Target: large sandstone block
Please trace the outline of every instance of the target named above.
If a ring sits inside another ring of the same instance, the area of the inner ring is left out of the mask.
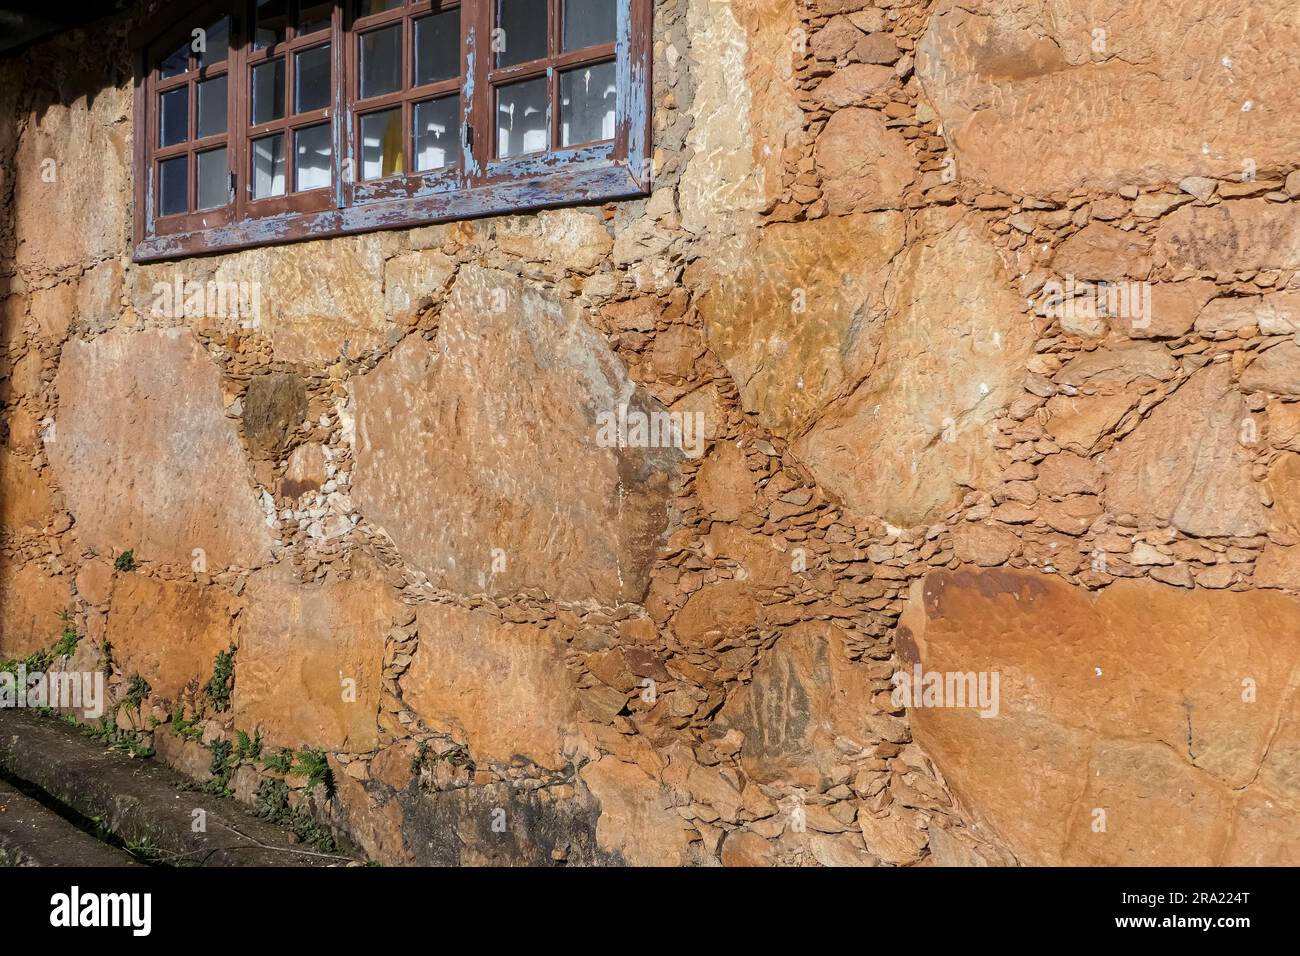
[[[367,518],[386,529],[406,558],[442,587],[464,592],[508,593],[537,586],[564,600],[635,601],[645,594],[651,564],[668,520],[668,501],[681,453],[678,449],[599,447],[598,416],[625,404],[651,411],[656,403],[639,395],[605,341],[589,327],[578,307],[540,293],[509,274],[464,267],[443,308],[437,340],[431,343],[412,335],[355,385],[357,458],[353,497]]]
[[[580,774],[581,779],[600,803],[600,815],[597,821],[596,836],[600,850],[620,856],[622,862],[632,866],[679,866],[687,863],[690,837],[682,819],[672,807],[672,794],[637,766],[606,755],[603,759],[585,765]]]
[[[962,487],[984,485],[994,476],[993,419],[1018,395],[1035,334],[1034,323],[1023,312],[1024,301],[1012,293],[1001,260],[973,214],[950,222],[942,214],[930,220],[938,234],[908,247],[900,258],[889,293],[893,306],[882,327],[873,334],[879,346],[862,382],[846,401],[832,408],[793,446],[822,485],[859,513],[879,514],[895,524],[912,525],[926,520],[958,499]]]
[[[67,577],[48,573],[38,562],[30,562],[20,567],[0,556],[0,659],[25,657],[34,652],[47,649],[56,643],[63,628],[60,615],[72,607],[71,584]]]
[[[1131,5],[1118,0],[1071,0],[1049,4],[1035,0],[992,0],[974,7],[959,0],[945,0],[935,10],[917,50],[916,72],[955,150],[959,175],[1009,192],[1042,195],[1087,186],[1108,190],[1129,184],[1175,182],[1188,175],[1241,176],[1246,158],[1262,167],[1291,164],[1300,141],[1300,117],[1287,107],[1300,80],[1300,66],[1289,52],[1300,40],[1291,5],[1281,0],[1234,6],[1217,0],[1159,0]]]
[[[45,446],[69,509],[75,515],[82,542],[104,555],[132,549],[138,559],[191,565],[194,549],[203,549],[209,571],[229,565],[257,566],[268,557],[270,537],[232,421],[224,416],[219,372],[190,332],[175,329],[109,333],[90,340],[72,340],[65,346],[56,382],[60,400],[53,437]]]
[[[904,139],[896,130],[888,128],[881,114],[873,110],[850,108],[836,111],[818,136],[814,156],[829,211],[833,215],[899,208],[902,204],[902,192],[916,179],[915,163]]]
[[[1241,444],[1242,424],[1249,414],[1242,396],[1231,386],[1229,366],[1217,363],[1196,373],[1118,445],[1108,459],[1107,509],[1167,522],[1188,534],[1202,536],[1228,535],[1249,536],[1268,529],[1268,516],[1251,473],[1252,449]]]
[[[121,574],[116,583],[107,623],[107,638],[112,643],[114,663],[122,672],[143,676],[157,695],[173,702],[192,680],[196,688],[211,678],[216,655],[237,642],[236,619],[242,603],[223,589],[184,581],[167,581],[138,574]]]
[[[1277,855],[1267,849],[1270,834],[1281,845],[1296,846],[1300,823],[1255,812],[1261,800],[1292,806],[1298,789],[1293,759],[1300,746],[1295,690],[1300,671],[1300,603],[1277,592],[1188,591],[1143,580],[1120,580],[1097,595],[1047,575],[1009,571],[963,569],[933,572],[914,585],[900,625],[898,646],[904,670],[919,662],[925,672],[998,674],[997,715],[985,719],[972,707],[913,706],[908,713],[916,740],[931,755],[967,811],[994,830],[1023,864],[1162,865],[1263,862]]]
[[[476,764],[508,763],[518,755],[550,769],[563,767],[568,761],[566,741],[576,730],[577,692],[575,683],[564,663],[564,645],[536,625],[505,623],[487,610],[469,610],[449,605],[420,605],[417,614],[419,642],[411,664],[401,681],[404,702],[431,728],[465,741]]]
[[[283,746],[310,746],[349,752],[367,752],[376,748],[385,638],[397,608],[393,592],[367,568],[347,580],[331,579],[320,585],[306,585],[273,568],[253,576],[245,595],[247,601],[237,659],[233,708],[237,725],[248,730],[259,725],[270,740]]]
[[[802,428],[869,367],[879,341],[888,266],[903,247],[904,223],[901,213],[885,212],[772,225],[755,237],[736,238],[687,274],[687,283],[698,288],[697,302],[710,344],[737,382],[745,409],[758,413],[763,426],[785,435]]]
[[[1264,199],[1222,202],[1212,207],[1196,205],[1182,207],[1162,220],[1157,230],[1154,251],[1157,261],[1164,261],[1176,269],[1189,267],[1198,271],[1220,273],[1244,272],[1265,269],[1292,269],[1300,267],[1300,217],[1291,204],[1271,203]]]
[[[39,531],[51,515],[54,505],[52,495],[46,483],[30,464],[8,450],[0,450],[0,527],[9,532],[28,532]]]

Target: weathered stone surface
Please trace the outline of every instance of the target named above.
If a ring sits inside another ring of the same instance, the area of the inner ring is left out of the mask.
[[[1278,395],[1295,396],[1300,395],[1300,346],[1293,341],[1284,341],[1259,353],[1243,373],[1241,377],[1241,386],[1244,390],[1269,392]]]
[[[1229,367],[1221,363],[1198,372],[1151,413],[1141,425],[1117,445],[1108,462],[1107,508],[1112,512],[1145,515],[1168,523],[1190,535],[1253,535],[1267,528],[1268,520],[1250,472],[1250,451],[1239,443],[1241,424],[1247,413],[1243,398],[1231,387]]]
[[[30,464],[7,450],[0,449],[0,526],[11,532],[39,531],[48,519],[53,508],[53,498],[46,484]]]
[[[1150,270],[1151,260],[1147,252],[1150,242],[1138,233],[1125,232],[1104,223],[1093,222],[1058,246],[1053,254],[1052,267],[1061,276],[1083,281],[1117,281],[1127,278],[1144,279]]]
[[[1286,753],[1300,738],[1279,719],[1294,706],[1294,684],[1300,672],[1300,643],[1295,638],[1300,602],[1278,593],[1184,590],[1144,581],[1121,580],[1095,595],[1053,577],[1025,572],[963,570],[933,572],[914,585],[899,631],[904,667],[919,661],[926,672],[999,673],[999,715],[985,719],[970,707],[915,707],[908,710],[914,733],[966,808],[994,830],[1022,863],[1033,865],[1082,863],[1164,865],[1223,862],[1227,833],[1264,824],[1242,808],[1248,799],[1284,797],[1259,769],[1280,746]],[[1294,816],[1281,825],[1277,840],[1295,840]],[[1094,807],[1106,811],[1106,832],[1093,832]],[[1248,833],[1235,838],[1240,843],[1268,842]]]
[[[838,215],[900,208],[903,190],[915,179],[915,164],[904,140],[898,132],[887,127],[880,113],[871,110],[851,108],[836,111],[818,136],[815,149],[815,161],[830,214]]]
[[[1300,589],[1300,547],[1285,547],[1269,543],[1256,562],[1252,580],[1258,587],[1271,588]]]
[[[166,581],[137,574],[123,574],[116,584],[106,630],[117,667],[127,674],[138,673],[147,680],[156,695],[173,702],[191,680],[196,688],[211,677],[216,655],[239,641],[235,618],[242,604],[225,590],[181,581]],[[277,666],[289,663],[279,659]]]
[[[1094,350],[1079,353],[1064,366],[1053,378],[1056,383],[1077,388],[1091,386],[1109,389],[1139,383],[1145,384],[1172,379],[1177,372],[1177,364],[1166,349],[1155,343],[1133,342],[1100,347]]]
[[[815,99],[824,107],[834,109],[862,104],[872,95],[888,88],[895,79],[894,71],[886,66],[860,63],[850,65],[836,70],[818,85],[814,93]],[[851,146],[844,138],[847,127],[834,134],[831,142],[837,150]],[[889,147],[900,145],[890,142]],[[878,145],[885,143],[882,137]],[[856,110],[852,112],[868,112]]]
[[[746,734],[740,760],[748,776],[759,782],[785,781],[798,786],[816,786],[832,766],[843,759],[834,746],[835,737],[846,736],[864,746],[871,736],[866,717],[875,711],[870,701],[872,689],[863,665],[848,660],[843,633],[833,624],[818,622],[799,624],[786,630],[755,668],[753,680],[730,698],[718,716],[719,727],[737,729]]]
[[[0,658],[22,658],[36,651],[48,649],[57,641],[63,626],[60,615],[71,607],[70,582],[65,576],[48,573],[39,562],[30,562],[20,566],[0,556]]]
[[[765,230],[757,244],[738,239],[688,273],[686,281],[698,289],[698,303],[709,342],[737,382],[745,408],[758,413],[761,423],[776,432],[787,433],[803,426],[868,367],[877,346],[887,267],[903,245],[903,216],[894,212],[773,225]]]
[[[385,634],[397,609],[392,591],[366,567],[349,579],[329,579],[321,585],[304,585],[276,568],[253,575],[245,593],[247,604],[237,658],[233,706],[237,725],[247,728],[261,726],[268,739],[280,746],[310,746],[352,752],[366,752],[375,749]]]
[[[1100,438],[1114,428],[1133,405],[1133,397],[1120,393],[1111,395],[1074,396],[1056,395],[1045,404],[1049,418],[1047,427],[1056,442],[1066,449],[1086,453],[1092,450]]]
[[[384,264],[384,309],[395,322],[400,322],[431,305],[437,295],[441,293],[454,274],[455,268],[454,261],[439,250],[417,250],[397,255]]]
[[[538,293],[508,274],[467,267],[462,270],[443,309],[437,342],[408,337],[379,367],[356,383],[357,462],[353,496],[366,517],[387,529],[405,556],[443,586],[465,592],[506,593],[535,585],[563,599],[637,600],[645,593],[650,564],[667,521],[667,499],[681,453],[677,448],[600,448],[598,414],[614,415],[623,403],[650,413],[656,403],[640,397],[604,341],[586,324],[578,308]],[[492,308],[498,292],[504,294],[504,310]],[[492,552],[504,549],[504,566]]]
[[[1296,216],[1289,205],[1272,203],[1261,198],[1220,203],[1212,207],[1192,205],[1182,207],[1162,220],[1156,234],[1154,256],[1176,268],[1188,267],[1202,271],[1220,273],[1240,272],[1274,268],[1290,269],[1300,267],[1300,217]]]
[[[1300,80],[1300,70],[1285,52],[1300,36],[1284,2],[1228,10],[1215,0],[1156,0],[1140,7],[1090,0],[1054,5],[995,0],[973,9],[957,0],[946,0],[935,9],[917,49],[916,72],[955,149],[959,175],[1012,193],[1047,194],[1086,185],[1110,191],[1129,184],[1175,182],[1189,175],[1241,176],[1243,156],[1261,165],[1289,165],[1300,140],[1300,122],[1283,108]],[[1221,62],[1228,49],[1252,49],[1255,53]],[[1099,51],[1095,29],[1104,30]]]
[[[283,497],[295,499],[310,491],[318,491],[327,480],[326,473],[326,460],[323,447],[319,443],[307,442],[297,447],[289,457],[281,484],[280,492]]]
[[[687,852],[690,838],[679,815],[672,809],[671,794],[636,765],[608,756],[583,767],[579,777],[600,803],[601,811],[597,824],[596,836],[600,849],[619,856],[628,866],[679,866],[688,861]]]
[[[534,625],[505,623],[486,610],[468,610],[449,605],[421,605],[418,610],[419,644],[401,684],[405,702],[431,729],[448,733],[467,744],[471,756],[478,765],[508,764],[517,754],[544,767],[559,768],[566,764],[566,742],[577,726],[577,694],[574,682],[565,665],[563,646],[548,631]]]
[[[998,256],[974,215],[959,218],[934,238],[909,247],[901,258],[893,287],[894,310],[875,334],[879,352],[864,381],[847,401],[829,411],[794,447],[822,484],[854,509],[906,525],[919,523],[953,501],[962,486],[978,486],[991,480],[994,468],[992,420],[1018,393],[1034,335],[1033,324],[1020,312],[1024,302],[1011,293]]]
[[[501,220],[497,227],[497,241],[502,251],[528,260],[558,264],[560,272],[566,269],[581,273],[591,273],[612,253],[614,241],[599,215],[580,209],[546,210],[528,217],[511,217]]]
[[[695,487],[703,507],[710,516],[720,521],[734,521],[746,510],[754,506],[757,496],[744,452],[733,442],[722,442],[715,445],[711,453],[705,460],[696,476]]]
[[[306,383],[300,376],[286,372],[274,372],[268,375],[253,376],[243,399],[243,423],[245,436],[255,454],[262,456],[276,456],[282,452],[292,431],[302,423],[307,413]]]
[[[1019,551],[1020,541],[1017,535],[1007,527],[993,523],[983,523],[963,522],[953,529],[953,540],[954,552],[960,561],[986,567],[1003,564],[1014,554]]]
[[[1151,284],[1150,316],[1141,316],[1140,323],[1135,316],[1119,321],[1120,328],[1135,338],[1174,338],[1185,334],[1191,330],[1201,310],[1215,295],[1217,288],[1214,283],[1203,280],[1190,280],[1182,282],[1159,282]]]
[[[104,555],[133,549],[136,559],[191,564],[193,549],[203,549],[209,570],[228,565],[256,566],[266,559],[270,541],[263,514],[255,499],[244,456],[232,424],[224,415],[217,370],[188,331],[111,332],[88,341],[74,340],[66,345],[56,382],[60,398],[54,441],[47,443],[48,454],[83,542]]]

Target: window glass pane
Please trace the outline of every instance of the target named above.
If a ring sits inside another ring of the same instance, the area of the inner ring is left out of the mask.
[[[162,161],[159,165],[159,215],[164,216],[182,213],[187,211],[187,156],[181,156]]]
[[[159,145],[164,147],[183,142],[188,138],[188,86],[184,86],[161,94],[159,137]]]
[[[301,191],[330,185],[331,145],[330,124],[324,123],[297,130],[295,134],[295,174],[296,190]]]
[[[564,0],[562,50],[567,51],[614,42],[616,31],[616,0]]]
[[[172,52],[165,55],[159,63],[159,74],[161,78],[175,77],[183,73],[188,69],[189,47],[188,39]]]
[[[502,158],[546,149],[548,144],[547,115],[547,95],[546,78],[540,77],[503,86],[498,89],[498,156]]]
[[[199,153],[197,157],[197,209],[208,209],[227,205],[229,197],[229,171],[226,146],[216,149]]]
[[[360,86],[362,98],[394,92],[401,87],[401,64],[400,47],[402,27],[400,23],[395,25],[363,34],[361,40]]]
[[[258,48],[265,48],[284,40],[286,35],[288,0],[258,0],[256,7],[256,24],[254,36],[254,45]]]
[[[493,34],[493,49],[497,51],[497,66],[506,66],[542,58],[547,55],[547,0],[496,0],[497,12],[496,26],[499,32]]]
[[[226,74],[197,84],[197,138],[225,133],[227,129],[228,84]]]
[[[303,0],[297,20],[296,28],[298,35],[305,35],[330,27],[333,7],[333,2],[319,2],[313,3]]]
[[[285,71],[284,60],[280,58],[256,66],[253,70],[252,109],[252,124],[257,125],[284,117]]]
[[[362,155],[362,179],[372,179],[404,173],[403,139],[400,107],[364,115],[361,121]]]
[[[331,93],[331,47],[327,44],[296,54],[296,79],[295,112],[301,112],[324,108],[329,105]]]
[[[606,63],[581,67],[561,73],[559,78],[560,112],[560,146],[569,146],[613,138],[615,121],[615,63]]]
[[[395,9],[403,5],[403,0],[361,0],[359,16],[365,16],[390,10]]]
[[[415,84],[420,85],[449,79],[460,76],[460,25],[459,8],[415,21]]]
[[[458,127],[459,97],[454,95],[416,104],[414,114],[416,145],[416,170],[431,170],[453,164],[458,156]]]
[[[283,133],[273,135],[252,141],[253,189],[253,199],[285,195],[285,173],[284,140]]]
[[[197,53],[200,67],[219,63],[227,59],[229,51],[229,18],[223,17],[205,29],[204,40],[205,51]]]

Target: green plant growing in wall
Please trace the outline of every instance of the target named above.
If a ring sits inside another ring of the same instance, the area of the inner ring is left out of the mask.
[[[143,702],[149,695],[152,689],[148,682],[136,672],[129,677],[128,688],[123,700],[131,709],[139,709]]]
[[[293,773],[307,777],[307,789],[310,791],[320,784],[324,784],[327,795],[332,796],[334,792],[334,778],[323,750],[307,748],[298,752],[296,764],[292,768]]]
[[[187,721],[184,717],[182,705],[178,703],[172,713],[170,722],[174,731],[184,738],[191,740],[196,740],[201,738],[203,734],[202,728],[197,726],[192,721]]]
[[[219,651],[215,659],[213,675],[205,686],[204,692],[216,712],[224,712],[229,709],[234,680],[234,668],[236,647],[232,644],[227,651]]]
[[[283,774],[289,772],[293,758],[293,751],[287,748],[280,748],[276,753],[266,756],[263,760],[263,767],[269,770]]]
[[[239,759],[247,759],[254,760],[261,756],[263,744],[260,728],[255,728],[254,735],[251,739],[244,730],[236,730],[237,755]]]
[[[127,550],[118,555],[114,562],[114,566],[117,571],[126,572],[134,571],[138,566],[133,554],[133,550]]]
[[[52,652],[55,659],[72,656],[79,641],[79,637],[73,624],[70,612],[66,609],[60,613],[63,626],[61,635]]]
[[[231,769],[233,745],[229,740],[219,738],[212,741],[211,748],[212,757],[209,769],[213,776],[213,782],[218,792],[225,790]]]
[[[283,780],[264,780],[259,785],[255,796],[254,811],[256,815],[272,823],[290,827],[303,843],[323,852],[336,852],[337,846],[332,834],[304,812],[289,808],[289,788]]]

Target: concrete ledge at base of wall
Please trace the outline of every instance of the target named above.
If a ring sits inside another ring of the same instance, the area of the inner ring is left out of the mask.
[[[136,759],[104,748],[58,720],[10,709],[0,709],[0,773],[34,786],[83,817],[94,820],[126,844],[147,846],[156,861],[184,866],[269,866],[312,867],[354,865],[361,859],[350,846],[328,855],[297,844],[291,830],[258,819],[229,797],[209,795],[192,789],[192,781],[152,760]],[[195,819],[202,819],[202,830],[195,832]]]
[[[0,867],[131,867],[139,865],[128,853],[102,842],[0,778]]]

